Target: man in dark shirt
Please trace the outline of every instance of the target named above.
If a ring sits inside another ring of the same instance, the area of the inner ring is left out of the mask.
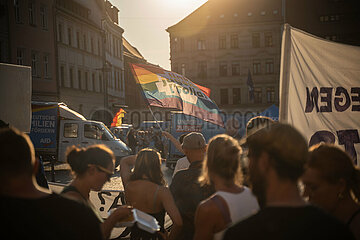
[[[190,165],[188,169],[177,172],[174,177],[170,186],[170,190],[174,198],[176,204],[181,214],[183,221],[182,231],[178,239],[193,239],[194,231],[194,214],[199,203],[215,192],[213,186],[201,186],[198,180],[201,173],[202,163],[206,149],[206,143],[202,134],[193,132],[185,136],[182,147],[190,163]]]
[[[247,137],[247,145],[249,149],[248,155],[249,161],[249,174],[251,187],[254,194],[257,198],[262,209],[256,214],[234,225],[227,230],[223,239],[227,240],[232,239],[275,239],[277,240],[288,239],[354,239],[348,229],[341,223],[332,217],[326,214],[317,208],[306,204],[300,195],[297,183],[299,178],[303,174],[304,165],[308,157],[308,150],[306,141],[303,137],[296,129],[291,126],[286,124],[274,123],[268,127],[260,130]]]
[[[37,239],[94,239],[102,240],[102,236],[100,224],[93,212],[84,205],[49,192],[49,190],[38,186],[36,182],[35,176],[38,164],[35,158],[33,145],[27,135],[16,130],[10,128],[0,130],[0,205],[0,211],[3,218],[0,229],[1,234],[4,238],[11,239],[28,239],[32,238]]]

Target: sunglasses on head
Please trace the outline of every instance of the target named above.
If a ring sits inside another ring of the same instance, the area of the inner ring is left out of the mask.
[[[92,166],[96,167],[99,171],[103,172],[108,176],[106,177],[110,180],[111,177],[113,176],[114,172],[110,171],[110,170],[98,165],[90,164],[88,164],[88,166]]]

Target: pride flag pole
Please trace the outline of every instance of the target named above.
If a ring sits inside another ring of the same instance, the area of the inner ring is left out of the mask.
[[[157,125],[161,131],[162,132],[163,131],[159,123],[158,122],[158,121],[155,117],[153,112],[149,104],[148,107],[150,111],[151,114],[155,120],[157,124]]]

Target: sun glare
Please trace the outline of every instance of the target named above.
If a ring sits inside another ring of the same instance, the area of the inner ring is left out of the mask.
[[[206,2],[208,0],[164,0],[167,4],[172,6],[173,7],[178,7],[185,8],[200,5]]]

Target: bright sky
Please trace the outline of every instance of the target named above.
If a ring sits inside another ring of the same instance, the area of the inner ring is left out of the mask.
[[[124,36],[132,45],[136,47],[148,62],[159,65],[165,69],[170,70],[170,50],[169,35],[166,31],[167,28],[179,22],[180,21],[207,1],[208,0],[111,0],[109,1],[119,9],[119,24],[124,30]]]

